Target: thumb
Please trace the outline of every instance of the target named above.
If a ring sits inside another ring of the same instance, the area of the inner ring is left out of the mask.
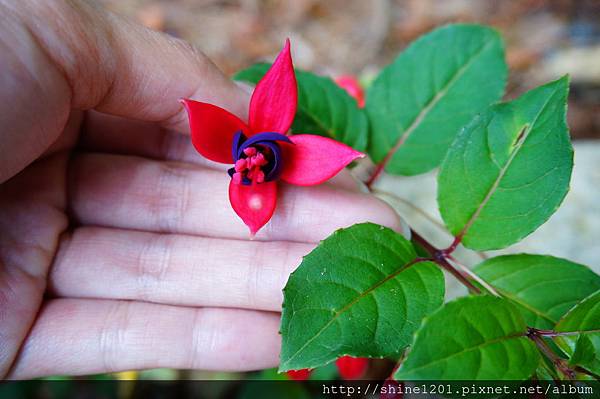
[[[249,95],[230,80],[202,53],[186,42],[145,28],[88,2],[70,1],[58,1],[4,2],[0,1],[0,34],[7,39],[0,45],[12,47],[0,52],[0,65],[5,76],[0,82],[0,127],[3,132],[0,138],[0,182],[13,175],[37,157],[58,137],[67,121],[71,109],[95,109],[101,112],[134,119],[157,122],[166,127],[183,132],[188,132],[186,118],[178,98],[192,98],[218,105],[246,119]]]

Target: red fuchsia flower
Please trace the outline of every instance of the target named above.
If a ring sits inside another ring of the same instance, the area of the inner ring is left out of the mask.
[[[348,356],[344,356],[336,359],[336,365],[338,369],[340,376],[345,380],[353,380],[358,379],[364,376],[367,370],[369,363],[369,358],[356,358]]]
[[[364,91],[360,83],[354,76],[348,75],[343,75],[335,79],[335,82],[342,88],[352,97],[356,100],[359,107],[363,108],[365,104],[365,98]]]
[[[263,78],[258,82],[250,100],[248,125],[226,110],[211,104],[186,99],[182,101],[188,113],[193,145],[200,154],[213,161],[233,165],[228,172],[231,177],[229,188],[229,199],[234,210],[248,227],[253,235],[270,220],[276,206],[278,180],[295,185],[306,186],[319,184],[331,178],[355,159],[365,155],[335,140],[315,135],[304,134],[288,136],[287,133],[295,116],[297,104],[297,85],[290,52],[290,44],[288,39],[285,46]]]

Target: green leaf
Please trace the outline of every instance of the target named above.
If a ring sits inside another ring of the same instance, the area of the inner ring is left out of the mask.
[[[575,347],[569,362],[572,365],[589,364],[595,361],[597,351],[591,339],[587,336],[583,334],[580,334],[576,342]]]
[[[315,134],[335,139],[348,145],[359,151],[365,151],[367,146],[368,132],[368,120],[363,110],[359,108],[355,100],[343,89],[338,86],[332,79],[296,69],[296,75],[298,87],[298,108],[292,128],[293,133],[299,133]],[[237,80],[255,84],[259,81],[269,68],[271,64],[259,63],[237,73],[233,78]]]
[[[501,256],[489,259],[476,266],[474,270],[483,280],[490,284],[506,298],[510,299],[519,309],[523,315],[528,326],[540,329],[551,329],[567,311],[589,295],[600,289],[600,277],[587,267],[564,259],[540,255],[519,254]]]
[[[406,359],[395,374],[395,380],[523,380],[531,376],[539,364],[539,354],[533,342],[525,336],[527,327],[519,311],[510,303],[499,298],[489,296],[463,297],[448,303],[425,320],[416,335],[411,349]]]
[[[573,152],[566,123],[566,101],[568,93],[568,76],[527,92],[517,100],[492,106],[463,129],[453,144],[442,164],[438,179],[438,204],[445,224],[454,235],[462,238],[462,243],[467,247],[478,250],[500,249],[517,242],[542,225],[557,209],[568,191],[573,162]]]
[[[560,332],[580,332],[580,334],[556,337],[556,341],[561,348],[571,356],[571,363],[579,365],[597,374],[600,374],[600,290],[585,299],[568,312],[559,322],[555,327],[555,331]]]
[[[476,114],[501,98],[506,83],[507,69],[504,59],[504,48],[500,35],[494,30],[483,26],[457,24],[439,28],[421,37],[405,49],[390,65],[383,69],[367,92],[366,107],[371,126],[369,153],[375,162],[380,162],[388,156],[387,173],[413,175],[426,172],[438,166],[456,135]]]
[[[412,336],[424,317],[442,304],[444,296],[444,278],[439,268],[431,262],[415,262],[416,256],[413,246],[405,238],[388,228],[365,222],[337,231],[306,256],[297,270],[292,273],[284,290],[284,300],[281,324],[282,343],[280,371],[315,367],[326,364],[343,355],[358,357],[378,357],[397,356],[410,343]]]

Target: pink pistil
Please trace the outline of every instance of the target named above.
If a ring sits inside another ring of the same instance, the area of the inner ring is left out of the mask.
[[[242,181],[242,173],[238,172],[237,172],[233,174],[232,179],[235,184],[240,184]]]

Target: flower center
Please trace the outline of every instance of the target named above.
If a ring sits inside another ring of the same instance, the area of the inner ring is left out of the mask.
[[[233,140],[232,151],[234,162],[234,167],[229,169],[228,172],[234,183],[248,185],[259,184],[277,179],[281,171],[282,164],[281,153],[281,148],[277,141],[292,143],[288,137],[279,133],[269,132],[256,134],[247,139],[241,131],[236,133]]]
[[[259,146],[251,146],[253,147],[248,147],[243,150],[244,158],[240,158],[235,162],[234,171],[232,178],[235,184],[246,183],[249,180],[251,184],[258,183],[263,183],[265,180],[265,170],[262,169],[269,164],[268,158],[273,158],[268,148],[262,148]]]

